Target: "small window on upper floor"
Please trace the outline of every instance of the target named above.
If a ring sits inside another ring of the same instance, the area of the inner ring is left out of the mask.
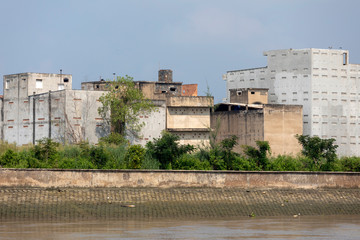
[[[36,88],[41,89],[39,88],[43,88],[43,84],[42,79],[36,79]]]
[[[242,95],[242,91],[237,91],[237,95],[240,96]]]
[[[63,81],[65,82],[69,82],[69,79],[68,78],[64,78]]]
[[[347,65],[347,53],[343,53],[343,65]]]
[[[5,89],[9,89],[10,81],[11,80],[6,80],[5,85]]]
[[[175,90],[176,92],[176,87],[170,87],[170,91],[174,92]]]
[[[255,94],[256,93],[252,91],[251,94]]]

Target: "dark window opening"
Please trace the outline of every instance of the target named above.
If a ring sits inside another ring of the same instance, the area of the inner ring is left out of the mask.
[[[237,91],[237,95],[240,96],[242,95],[242,91]]]
[[[67,78],[62,79],[65,81],[63,82],[69,82],[69,79]]]
[[[170,87],[170,91],[176,91],[176,88],[174,87]]]
[[[99,85],[96,85],[97,90],[99,87]]]
[[[166,93],[167,92],[163,90],[162,93]]]
[[[251,94],[255,94],[256,93],[252,91]]]
[[[347,65],[347,53],[343,53],[343,65]]]

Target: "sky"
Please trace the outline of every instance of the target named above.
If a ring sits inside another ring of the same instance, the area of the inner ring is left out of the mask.
[[[360,1],[352,0],[229,0],[75,0],[0,0],[0,76],[26,72],[59,73],[61,68],[65,74],[73,74],[73,89],[80,89],[82,82],[113,78],[113,72],[118,76],[130,75],[136,80],[157,81],[159,69],[173,69],[173,81],[187,84],[198,83],[198,95],[205,95],[209,89],[215,99],[215,103],[221,102],[226,95],[226,86],[221,76],[228,71],[267,66],[267,59],[263,55],[263,51],[293,48],[340,48],[349,50],[350,63],[360,63]],[[4,92],[1,84],[0,92]]]

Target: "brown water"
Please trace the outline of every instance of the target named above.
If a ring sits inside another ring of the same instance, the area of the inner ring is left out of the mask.
[[[360,216],[306,216],[294,217],[261,218],[218,219],[216,220],[178,221],[174,219],[147,221],[92,221],[64,222],[18,221],[20,222],[5,221],[1,222],[0,229],[0,239],[69,239],[73,240],[82,239],[343,239],[360,239]]]

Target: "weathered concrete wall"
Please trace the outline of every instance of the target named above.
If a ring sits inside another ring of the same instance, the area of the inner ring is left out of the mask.
[[[238,143],[233,149],[235,152],[242,153],[242,145],[256,146],[255,141],[259,140],[262,141],[264,140],[264,118],[263,109],[258,110],[238,111],[231,111],[215,112],[211,113],[211,128],[218,132],[217,137],[217,141],[219,142],[226,138],[236,135],[238,138]]]
[[[211,107],[214,105],[213,101],[213,97],[199,96],[195,97],[181,96],[176,96],[172,97],[169,97],[167,100],[167,106],[176,107]]]
[[[290,154],[295,155],[300,152],[302,148],[295,137],[296,134],[300,135],[303,133],[302,110],[302,106],[298,105],[281,105],[269,104],[264,106],[264,140],[270,143],[271,150],[273,155],[284,154]]]
[[[198,84],[184,84],[183,86],[182,84],[182,89],[181,96],[198,96]]]
[[[248,89],[244,88],[241,88],[237,89],[230,89],[230,103],[235,103],[256,104],[267,104],[268,102],[268,89],[254,89],[252,88]]]
[[[184,171],[134,170],[60,170],[38,169],[0,169],[0,187],[17,187],[21,186],[50,188],[51,187],[158,187],[162,188],[177,187],[211,187],[222,188],[226,187],[245,188],[299,188],[304,189],[327,188],[360,188],[360,173],[313,172],[246,172],[224,171]]]
[[[154,100],[152,101],[156,108],[152,113],[146,113],[139,115],[139,119],[140,119],[139,123],[144,125],[138,134],[138,136],[134,136],[132,133],[128,132],[128,137],[132,145],[133,144],[139,144],[145,146],[147,142],[152,141],[156,138],[161,137],[161,132],[166,129],[166,110],[165,101],[161,100]]]

